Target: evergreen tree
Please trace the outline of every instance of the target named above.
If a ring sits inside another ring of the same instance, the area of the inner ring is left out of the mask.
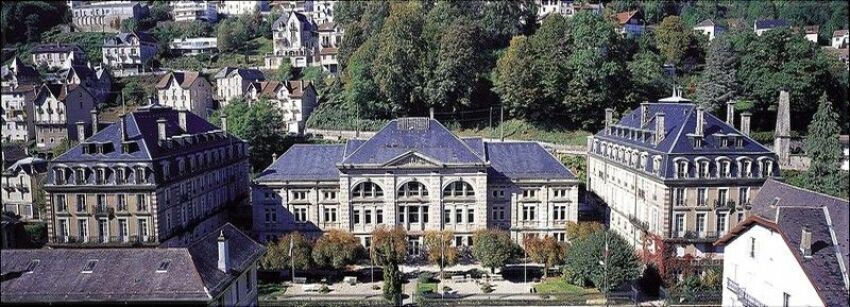
[[[372,71],[380,91],[392,105],[394,114],[400,115],[421,113],[427,110],[419,101],[419,87],[422,78],[417,69],[424,54],[424,43],[421,36],[422,32],[423,18],[422,7],[420,3],[412,2],[396,2],[391,5],[390,14],[380,33],[380,45],[373,63]]]
[[[495,88],[495,92],[499,95],[506,110],[511,117],[515,117],[527,119],[534,119],[544,115],[535,111],[539,100],[539,96],[540,90],[538,86],[538,77],[533,69],[529,69],[533,64],[533,59],[530,45],[526,36],[516,36],[511,40],[510,45],[506,51],[498,61],[496,69],[497,77]]]
[[[737,58],[730,41],[724,35],[715,39],[711,42],[706,67],[696,91],[696,99],[699,104],[711,112],[722,109],[722,106],[728,101],[733,99],[737,93],[736,72]]]
[[[841,146],[839,142],[838,114],[834,112],[832,105],[825,93],[820,97],[818,109],[808,129],[808,136],[805,141],[806,154],[812,160],[808,172],[810,188],[822,192],[835,195],[842,194],[846,196],[848,187],[842,182],[839,163],[841,155]]]
[[[676,65],[680,64],[690,41],[690,32],[685,27],[681,20],[678,16],[668,16],[663,19],[656,32],[657,45],[663,55],[665,56],[667,63]]]

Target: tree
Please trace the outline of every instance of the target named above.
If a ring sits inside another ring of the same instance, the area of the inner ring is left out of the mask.
[[[272,80],[283,82],[288,82],[293,77],[292,71],[292,67],[289,58],[284,58],[273,76]]]
[[[574,222],[567,222],[566,227],[566,234],[569,242],[575,242],[580,240],[584,240],[596,233],[601,232],[605,230],[605,226],[603,224],[595,222],[582,222],[578,223]]]
[[[493,41],[497,42],[495,46],[503,46],[509,41],[511,37],[523,32],[529,33],[527,28],[536,23],[536,19],[537,5],[536,1],[525,0],[521,1],[490,1],[483,4],[483,15],[481,19],[482,28],[486,30]]]
[[[361,246],[357,238],[347,231],[333,229],[326,232],[318,239],[313,247],[312,253],[312,257],[315,264],[321,267],[330,267],[336,269],[341,269],[348,265],[354,264],[357,258],[358,252]]]
[[[383,273],[384,281],[383,292],[385,299],[393,302],[397,305],[401,303],[402,285],[402,277],[398,265],[404,262],[407,254],[407,232],[400,226],[390,228],[384,225],[381,225],[372,231],[372,243],[370,255],[374,261],[383,267]]]
[[[544,115],[535,112],[540,91],[537,86],[539,80],[534,70],[528,68],[533,66],[533,58],[530,45],[526,36],[516,36],[511,40],[510,45],[507,50],[498,61],[496,69],[497,78],[494,90],[499,95],[506,110],[510,116],[526,119],[531,119]]]
[[[0,32],[2,32],[2,42],[5,48],[6,44],[23,43],[29,43],[40,42],[42,38],[42,34],[57,25],[69,23],[68,12],[68,8],[63,2],[45,1],[4,1],[0,13]]]
[[[615,233],[607,232],[595,232],[586,239],[574,241],[565,256],[564,276],[572,283],[579,285],[591,284],[605,292],[617,288],[624,283],[636,279],[640,274],[640,266],[638,258],[633,249],[625,240]],[[607,263],[605,263],[604,251],[606,247],[606,238],[608,249]]]
[[[262,170],[271,163],[272,155],[283,153],[294,143],[293,139],[285,136],[282,132],[283,117],[279,109],[267,100],[263,99],[249,103],[242,98],[230,100],[224,108],[213,113],[210,119],[211,123],[220,124],[220,118],[225,115],[228,119],[228,132],[246,141],[250,146],[250,162],[255,171]]]
[[[393,109],[394,114],[410,114],[427,110],[420,102],[418,88],[421,83],[421,76],[417,71],[423,52],[424,43],[421,36],[422,32],[423,16],[421,4],[414,2],[393,2],[391,6],[390,13],[381,31],[378,51],[373,63],[372,72],[382,95],[388,100]]]
[[[818,109],[808,129],[808,136],[805,140],[806,155],[812,160],[807,173],[810,184],[809,188],[829,194],[847,196],[848,187],[846,182],[842,182],[840,164],[842,154],[839,139],[838,115],[834,111],[831,103],[824,93],[819,100]]]
[[[135,80],[130,80],[122,89],[122,93],[125,100],[130,104],[143,105],[149,96],[150,93],[146,90],[142,84]]]
[[[472,95],[480,77],[487,65],[484,56],[479,52],[481,32],[480,28],[468,21],[458,20],[450,25],[439,42],[439,48],[436,52],[436,65],[433,70],[429,70],[427,74],[424,95],[429,104],[433,106],[437,105],[446,107],[455,110],[463,106],[471,106]]]
[[[540,90],[541,100],[535,110],[545,118],[551,118],[552,114],[557,113],[565,95],[564,86],[571,78],[571,72],[567,66],[571,48],[571,36],[569,23],[566,18],[558,14],[552,14],[545,18],[540,27],[530,40],[533,49],[534,59],[533,69],[539,76],[539,82],[537,86]]]
[[[635,105],[640,102],[651,101],[658,98],[671,87],[670,81],[664,74],[663,67],[664,61],[662,57],[654,52],[646,50],[639,53],[634,56],[633,60],[627,63],[627,68],[629,75],[629,86],[631,90],[627,97],[630,105]]]
[[[553,237],[549,236],[542,238],[535,236],[525,236],[524,241],[524,249],[533,262],[544,264],[544,277],[548,277],[548,270],[549,268],[562,262],[565,255],[566,247],[565,245],[559,242]]]
[[[685,27],[681,20],[678,16],[666,16],[656,30],[657,45],[663,56],[665,56],[667,63],[679,66],[690,41],[690,33]]]
[[[311,256],[312,244],[308,239],[298,232],[293,232],[280,238],[278,242],[267,242],[267,252],[260,261],[260,266],[265,269],[270,270],[281,270],[289,268],[291,269],[293,265],[297,269],[309,269],[312,265],[312,260]]]
[[[485,267],[490,268],[494,274],[496,268],[502,268],[511,258],[514,245],[508,233],[500,230],[479,230],[474,233],[473,238],[473,256]]]
[[[434,230],[432,231],[426,231],[424,237],[428,260],[430,263],[438,265],[441,270],[446,266],[452,266],[458,263],[459,256],[457,247],[451,245],[455,234],[450,230],[438,231]]]
[[[711,42],[706,67],[703,73],[698,87],[696,93],[696,101],[708,111],[713,112],[722,109],[725,103],[735,98],[737,90],[736,72],[737,58],[731,43],[728,38],[724,36],[720,36]]]

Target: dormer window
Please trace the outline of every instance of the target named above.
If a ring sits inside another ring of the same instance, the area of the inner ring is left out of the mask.
[[[656,156],[653,160],[653,173],[658,174],[656,175],[660,176],[662,175],[661,162],[661,158],[660,156]]]
[[[145,169],[142,167],[137,167],[134,173],[135,177],[135,183],[137,184],[141,184],[146,183]]]
[[[677,161],[676,164],[676,178],[687,178],[688,172],[688,162],[686,161]]]
[[[719,167],[718,170],[718,176],[722,178],[726,178],[730,177],[730,162],[726,160],[723,160],[718,162]]]
[[[721,136],[720,139],[721,148],[725,148],[729,147],[729,139],[727,137]]]
[[[693,146],[695,149],[699,149],[703,147],[703,138],[699,136],[694,136],[693,139]]]
[[[54,181],[56,185],[62,185],[66,184],[65,170],[61,168],[58,168],[54,170]]]
[[[117,167],[115,171],[115,183],[121,185],[119,184],[124,184],[126,180],[126,173],[124,168],[122,167]]]
[[[710,176],[709,163],[708,161],[701,161],[697,163],[698,170],[698,174],[700,178],[707,178]]]
[[[748,160],[743,160],[741,163],[741,177],[743,177],[747,178],[752,177],[752,161]]]
[[[735,145],[738,149],[739,148],[743,147],[743,137],[739,136],[738,135],[735,139]]]
[[[760,161],[760,165],[761,177],[770,177],[772,174],[773,162],[769,159],[764,159]]]
[[[85,176],[85,170],[81,168],[79,168],[75,170],[75,183],[79,185],[81,184],[85,184],[86,183]]]
[[[105,184],[106,180],[106,174],[105,169],[101,168],[97,168],[99,169],[96,169],[96,184],[100,185]]]

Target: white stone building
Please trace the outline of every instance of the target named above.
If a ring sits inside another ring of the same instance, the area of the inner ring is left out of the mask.
[[[541,20],[551,14],[558,14],[567,17],[572,17],[579,11],[583,10],[590,11],[597,14],[601,13],[605,9],[602,3],[589,3],[570,0],[536,0],[538,9],[537,13],[539,20]]]
[[[421,252],[424,232],[431,230],[452,230],[455,236],[454,245],[467,246],[471,244],[473,232],[480,229],[491,228],[509,231],[513,239],[521,243],[525,235],[552,236],[564,242],[566,222],[577,222],[578,208],[578,183],[573,174],[539,144],[531,142],[486,142],[479,138],[458,138],[436,120],[425,118],[401,118],[392,121],[369,139],[352,139],[343,144],[293,146],[255,179],[252,194],[254,229],[261,240],[267,241],[293,230],[315,236],[328,229],[341,229],[354,233],[365,247],[370,246],[372,231],[379,225],[400,225],[408,231],[408,253],[415,255]]]
[[[288,59],[293,67],[309,67],[315,60],[315,56],[317,44],[316,34],[317,30],[316,26],[306,15],[296,12],[291,12],[286,15],[281,16],[272,24],[274,54],[266,56],[265,62],[266,68],[273,69],[278,67],[282,61]]]
[[[204,119],[213,111],[213,93],[211,84],[197,72],[172,72],[163,76],[156,85],[159,104],[171,107],[177,110],[187,110]]]
[[[37,150],[48,150],[57,146],[66,140],[77,141],[79,136],[79,129],[75,128],[78,122],[97,130],[97,116],[95,107],[96,103],[95,98],[85,87],[74,84],[43,84],[38,90],[33,102],[33,110],[32,114],[34,125],[36,145]]]
[[[846,30],[837,30],[833,33],[831,41],[831,47],[838,49],[844,49],[848,48],[848,44],[850,44],[850,30],[844,29]]]
[[[84,32],[119,32],[121,24],[124,20],[131,19],[138,21],[148,13],[148,7],[138,1],[69,1],[69,5],[72,15],[73,25],[76,30]]]
[[[314,87],[311,83],[299,80],[295,80],[284,83],[277,81],[271,81],[255,82],[249,85],[246,96],[251,100],[257,100],[263,98],[267,99],[280,110],[283,116],[284,123],[284,127],[287,133],[294,134],[299,134],[303,133],[307,119],[313,110],[317,105],[317,94]]]
[[[29,157],[17,161],[12,165],[5,169],[0,177],[2,180],[2,210],[5,212],[12,212],[20,216],[23,221],[41,220],[41,213],[35,202],[37,199],[35,195],[40,192],[42,182],[45,178],[45,174],[47,169],[47,161],[42,159]]]
[[[191,56],[201,54],[211,54],[216,53],[219,51],[217,47],[217,37],[196,37],[194,38],[182,38],[174,39],[170,44],[170,48],[172,53],[178,54],[186,56]]]
[[[258,82],[266,80],[261,70],[253,69],[238,68],[228,67],[224,67],[213,76],[216,81],[216,93],[215,97],[219,102],[221,108],[224,108],[231,99],[236,98],[244,97],[247,92],[248,87],[254,82]]]
[[[8,142],[12,141],[21,142],[25,142],[32,138],[34,134],[34,128],[28,115],[32,113],[32,101],[36,93],[36,86],[29,84],[25,84],[18,86],[3,86],[0,98],[2,102],[2,117],[0,117],[0,125],[2,125],[2,138],[3,142]]]
[[[219,1],[197,0],[191,0],[189,1],[169,1],[169,6],[171,7],[173,19],[178,22],[185,21],[192,21],[197,20],[206,21],[212,23],[216,22],[218,19],[218,11],[216,3]]]
[[[86,62],[86,56],[83,50],[76,44],[42,44],[31,50],[33,63],[37,66],[45,65],[50,69],[66,69],[73,65],[84,65]]]
[[[754,201],[754,214],[714,244],[725,246],[722,306],[847,306],[850,281],[847,268],[850,263],[848,244],[848,201],[801,189],[773,180],[768,180]]]
[[[318,26],[319,63],[326,72],[333,74],[337,74],[339,71],[339,64],[337,59],[339,47],[342,41],[343,31],[342,27],[333,22],[326,22],[328,23],[323,23]]]
[[[118,76],[123,76],[136,74],[151,70],[150,62],[159,50],[157,42],[155,38],[146,32],[137,31],[135,32],[120,33],[105,39],[102,47],[103,65],[113,69],[114,73]]]
[[[223,15],[228,16],[234,16],[246,14],[251,14],[269,10],[268,9],[268,3],[266,0],[254,1],[246,1],[224,0],[219,2],[218,7],[218,12]]]
[[[694,26],[693,30],[696,32],[700,32],[708,37],[709,41],[713,40],[715,37],[725,32],[726,32],[726,28],[722,26],[717,24],[711,19],[707,19]]]

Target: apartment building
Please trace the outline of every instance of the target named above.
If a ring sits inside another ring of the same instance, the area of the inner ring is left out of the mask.
[[[318,30],[316,25],[304,14],[292,11],[278,18],[272,25],[274,54],[266,56],[265,62],[267,68],[277,68],[283,60],[289,60],[292,67],[307,67],[313,64],[315,60],[317,43],[316,34]]]
[[[26,115],[32,113],[32,102],[37,89],[34,85],[26,84],[18,86],[3,86],[0,96],[2,111],[2,116],[0,116],[0,127],[2,127],[2,140],[5,142],[25,142],[33,138],[35,133],[31,118]]]
[[[212,112],[214,106],[212,97],[213,95],[212,87],[206,79],[201,76],[199,72],[170,72],[162,77],[156,85],[157,93],[160,104],[171,107],[177,110],[187,110],[204,119]]]
[[[112,69],[116,74],[121,76],[132,75],[151,70],[150,62],[159,50],[158,44],[155,38],[146,32],[138,31],[132,32],[124,32],[105,38],[102,49],[103,59],[103,65]]]
[[[44,188],[49,202],[47,206],[49,242],[54,246],[156,245],[160,243],[190,242],[227,222],[227,210],[248,196],[249,173],[247,143],[226,133],[226,118],[220,129],[188,111],[172,109],[155,103],[131,113],[82,141],[49,163],[47,183]],[[79,133],[85,134],[84,124],[78,124]]]
[[[181,38],[175,39],[170,43],[169,47],[172,53],[187,56],[192,56],[200,54],[211,54],[218,53],[217,42],[217,37],[195,37],[193,38]]]
[[[189,1],[171,1],[168,3],[171,8],[172,15],[175,21],[182,22],[186,22],[198,20],[205,21],[212,23],[216,22],[218,19],[218,11],[216,3],[218,1],[196,0],[191,0]]]
[[[36,141],[36,149],[40,151],[47,151],[67,141],[76,141],[80,139],[80,135],[75,127],[76,123],[83,123],[89,126],[97,126],[96,111],[96,99],[85,87],[75,84],[45,84],[39,87],[33,101],[33,110],[32,114],[34,127],[34,137]]]
[[[72,304],[76,305],[107,304],[151,305],[172,304],[203,306],[256,306],[258,302],[257,266],[266,249],[229,223],[191,243],[164,248],[32,249],[2,250],[2,275],[16,277],[3,280],[0,289],[0,297],[4,303],[30,305]]]
[[[95,96],[97,103],[106,103],[111,94],[113,79],[109,71],[101,66],[92,67],[90,62],[85,65],[71,65],[66,68],[61,69],[53,75],[53,80],[46,81],[62,84],[73,84],[80,85],[86,88],[91,94]]]
[[[73,26],[77,31],[86,32],[119,32],[121,24],[125,20],[132,19],[138,21],[142,19],[148,12],[148,7],[138,1],[69,1]]]
[[[0,68],[0,77],[2,81],[2,87],[15,87],[15,86],[28,84],[33,85],[41,82],[41,78],[37,70],[33,66],[25,64],[16,56],[10,63],[9,65],[5,65]]]
[[[424,232],[430,230],[452,230],[455,235],[454,245],[471,246],[473,232],[480,229],[493,228],[507,230],[520,243],[526,235],[553,236],[564,242],[566,223],[578,221],[578,182],[574,175],[537,142],[486,142],[479,138],[458,138],[436,120],[427,118],[401,118],[392,121],[369,139],[352,139],[343,144],[321,145],[294,145],[255,179],[252,191],[254,230],[263,241],[295,230],[315,237],[329,229],[342,229],[354,233],[366,247],[370,246],[370,233],[379,225],[400,225],[408,231],[409,252],[413,255],[421,253]]]
[[[41,213],[39,209],[39,201],[43,205],[43,200],[36,196],[39,192],[45,176],[47,167],[47,161],[43,159],[28,157],[17,161],[12,165],[3,170],[0,178],[2,185],[2,198],[3,212],[11,212],[20,216],[22,221],[32,221],[41,220]]]
[[[300,80],[293,80],[285,83],[277,81],[271,81],[255,82],[250,85],[247,91],[247,97],[251,100],[266,99],[281,111],[284,120],[283,127],[287,133],[294,134],[299,134],[303,133],[307,119],[317,105],[317,94],[315,89],[311,83]]]
[[[325,72],[336,74],[339,72],[339,65],[337,57],[343,34],[343,29],[334,22],[328,22],[318,25],[319,62]]]
[[[258,1],[241,1],[227,0],[223,0],[218,3],[218,7],[217,9],[220,14],[227,16],[236,16],[246,14],[252,14],[261,12],[268,11],[268,1],[264,0]]]
[[[628,240],[646,260],[655,262],[661,271],[676,273],[676,259],[683,258],[711,261],[722,257],[722,249],[715,249],[711,243],[747,217],[752,197],[757,194],[765,180],[779,177],[779,167],[774,153],[749,137],[750,113],[741,114],[740,130],[735,128],[734,103],[728,103],[726,121],[717,118],[675,92],[673,97],[663,99],[656,103],[643,103],[639,109],[628,111],[618,120],[613,119],[613,110],[606,110],[605,129],[588,139],[588,169],[587,188],[607,203],[610,214],[610,228]]]
[[[215,74],[213,78],[216,80],[216,98],[219,102],[221,108],[224,108],[231,99],[245,97],[249,86],[256,82],[265,81],[265,77],[262,71],[255,69],[251,69],[228,67],[224,67]]]
[[[850,286],[848,271],[850,264],[850,231],[847,227],[850,214],[848,201],[803,189],[770,179],[764,185],[760,193],[753,201],[753,215],[715,243],[724,247],[722,306],[847,306]]]
[[[45,66],[50,69],[70,68],[71,65],[85,65],[86,61],[86,56],[84,51],[76,44],[66,44],[52,43],[50,44],[41,44],[37,46],[31,51],[32,57],[32,62],[37,66]]]

